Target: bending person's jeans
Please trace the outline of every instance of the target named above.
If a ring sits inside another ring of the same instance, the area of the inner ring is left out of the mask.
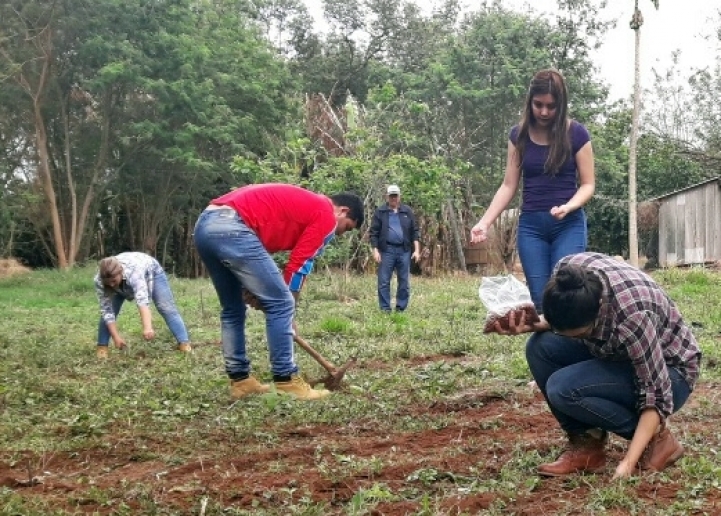
[[[183,320],[177,308],[166,274],[163,272],[156,274],[152,283],[153,287],[150,296],[156,308],[166,323],[169,329],[179,344],[189,342],[189,336]],[[105,322],[101,317],[98,328],[98,338],[97,343],[101,346],[107,346],[110,339],[110,334]],[[112,297],[112,306],[116,319],[117,319],[123,304],[127,300],[121,295],[117,293]]]
[[[195,245],[215,287],[221,306],[221,333],[226,372],[231,379],[243,378],[250,373],[251,367],[246,351],[245,321],[246,317],[246,305],[243,299],[243,291],[247,289],[258,298],[264,310],[266,319],[266,329],[272,374],[279,376],[289,376],[298,372],[294,357],[292,326],[295,303],[279,269],[256,235],[231,208],[204,211],[196,222],[194,237]]]
[[[532,300],[538,312],[542,313],[542,297],[544,288],[552,273],[553,269],[560,259],[568,255],[585,252],[587,243],[587,227],[586,218],[583,208],[566,215],[562,220],[555,219],[548,211],[528,212],[523,212],[519,219],[517,241],[518,252]]]
[[[553,415],[568,434],[579,434],[593,428],[599,428],[616,434],[626,439],[631,439],[638,425],[640,415],[637,409],[638,397],[633,366],[630,361],[614,361],[595,358],[581,340],[560,336],[548,331],[532,334],[526,345],[526,357],[534,379],[546,399]],[[674,412],[680,409],[689,397],[690,391],[688,384],[676,369],[668,367],[673,397]]]

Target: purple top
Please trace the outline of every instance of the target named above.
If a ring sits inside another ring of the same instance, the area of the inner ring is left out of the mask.
[[[572,155],[554,176],[545,172],[544,168],[549,152],[549,146],[536,144],[529,138],[526,144],[521,168],[523,181],[523,198],[521,211],[547,211],[554,207],[567,203],[577,191],[577,166],[575,158],[576,153],[590,140],[589,132],[583,125],[575,121],[571,121],[569,132],[571,141]],[[515,125],[510,132],[509,139],[516,146],[520,126]]]

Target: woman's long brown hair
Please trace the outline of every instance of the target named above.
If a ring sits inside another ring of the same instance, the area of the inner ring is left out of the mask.
[[[545,166],[545,171],[551,175],[555,175],[571,155],[572,151],[569,134],[568,107],[568,96],[564,78],[560,72],[554,69],[544,69],[535,74],[529,86],[524,111],[520,121],[516,149],[518,153],[519,163],[522,163],[525,148],[529,135],[529,128],[536,123],[532,108],[533,97],[538,95],[551,94],[556,104],[556,115],[550,128],[550,136],[549,153]]]

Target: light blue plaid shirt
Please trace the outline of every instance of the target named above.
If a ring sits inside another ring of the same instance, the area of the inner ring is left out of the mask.
[[[135,300],[138,306],[149,306],[155,278],[158,274],[165,274],[162,268],[156,259],[144,253],[138,252],[125,252],[115,256],[122,266],[123,270],[122,276],[123,280],[117,289],[106,289],[98,272],[94,279],[96,292],[99,300],[101,316],[106,323],[116,322],[112,306],[112,299],[115,294],[119,294],[127,300]]]

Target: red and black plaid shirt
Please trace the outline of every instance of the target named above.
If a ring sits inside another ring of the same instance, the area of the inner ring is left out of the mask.
[[[564,257],[557,265],[574,264],[596,272],[603,284],[603,295],[601,308],[593,332],[584,342],[594,356],[602,359],[617,360],[630,360],[634,367],[638,398],[638,411],[653,407],[665,418],[673,412],[673,400],[668,367],[676,368],[683,376],[692,391],[699,374],[702,353],[690,329],[685,323],[677,307],[662,288],[648,275],[634,267],[605,255],[596,253],[582,253]]]

